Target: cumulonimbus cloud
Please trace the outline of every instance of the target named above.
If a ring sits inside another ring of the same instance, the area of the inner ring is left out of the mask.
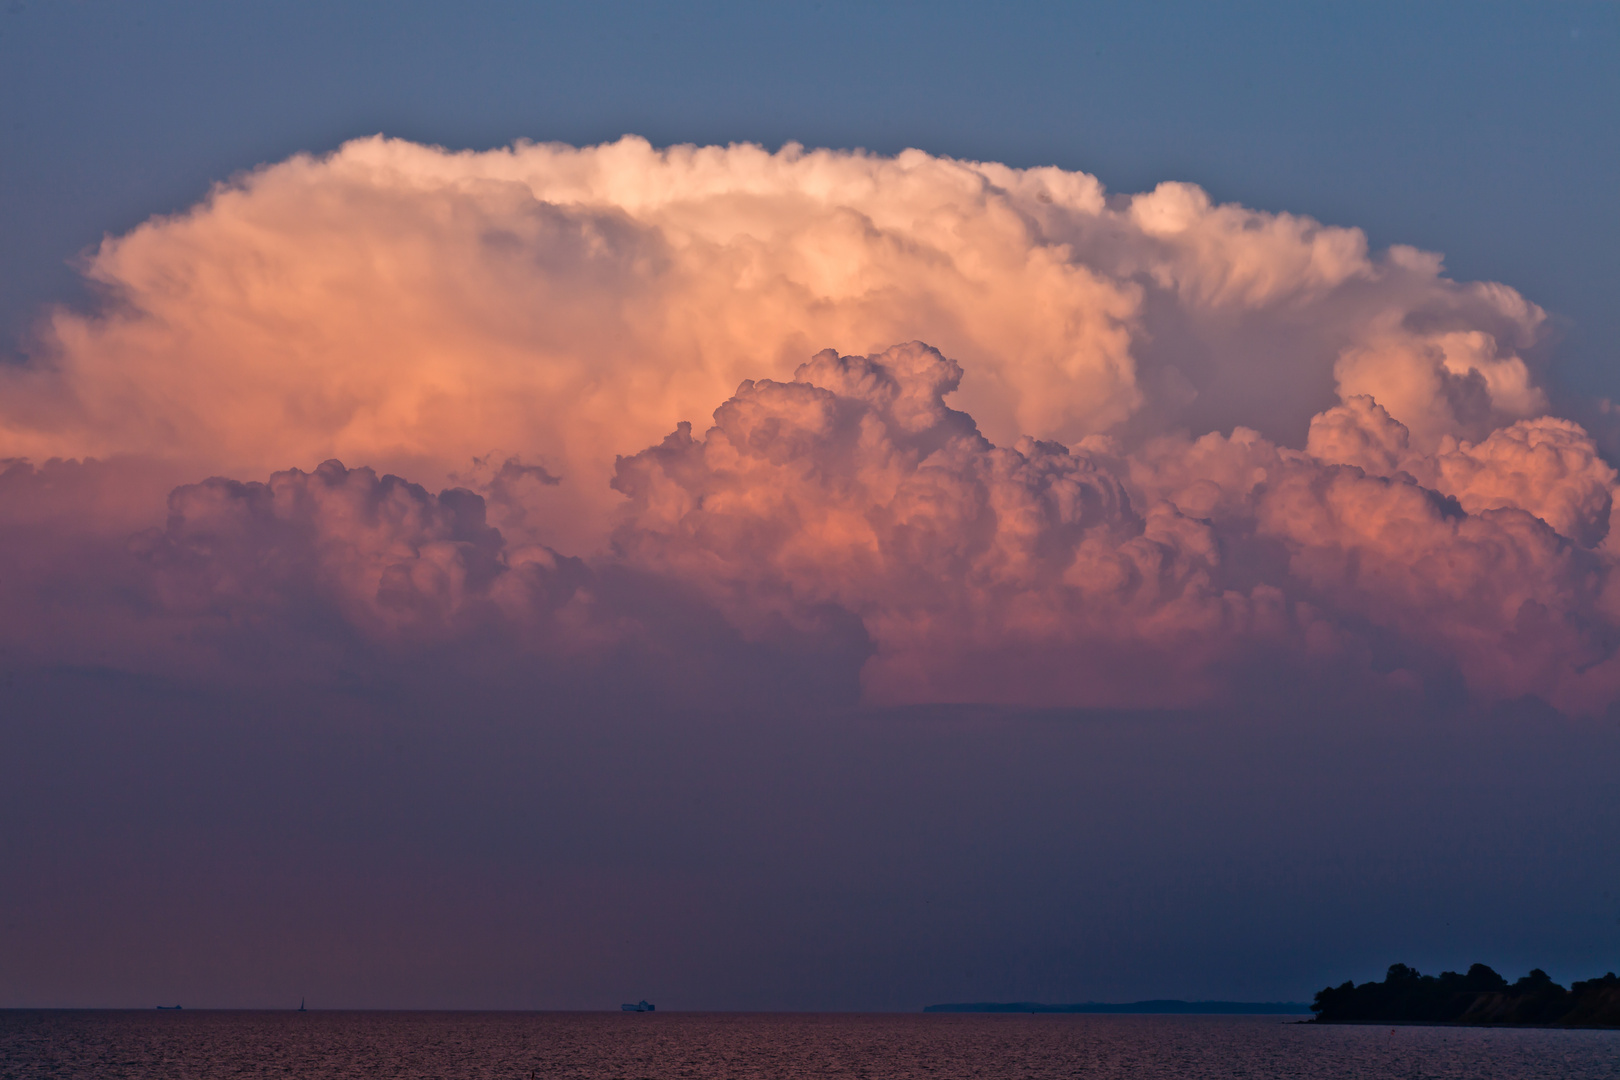
[[[256,475],[337,458],[435,483],[468,477],[473,458],[539,465],[562,482],[525,492],[551,522],[537,538],[584,551],[606,534],[613,458],[654,442],[681,420],[700,421],[745,378],[785,378],[821,348],[865,356],[905,340],[927,340],[967,372],[956,400],[999,445],[1027,436],[1071,443],[1105,431],[1137,438],[1177,429],[1226,430],[1240,424],[1296,446],[1312,416],[1345,395],[1370,394],[1427,450],[1446,435],[1477,441],[1499,426],[1546,410],[1532,374],[1543,313],[1507,287],[1449,282],[1435,257],[1402,247],[1372,257],[1360,231],[1215,204],[1193,185],[1167,183],[1144,195],[1111,196],[1087,174],[958,161],[911,151],[895,157],[748,146],[655,149],[637,138],[585,149],[546,144],[467,154],[379,138],[354,141],[328,157],[296,157],[221,186],[196,208],[105,241],[86,269],[110,300],[93,316],[57,311],[44,329],[35,365],[0,376],[0,456],[42,459],[133,454],[177,460],[194,474]]]
[[[73,619],[161,625],[186,642],[252,627],[291,642],[341,633],[384,651],[499,639],[514,657],[610,667],[628,645],[651,657],[686,615],[711,627],[713,648],[801,653],[873,701],[982,700],[1056,704],[1177,704],[1247,693],[1264,670],[1334,673],[1400,693],[1457,680],[1482,698],[1537,694],[1562,707],[1598,710],[1619,696],[1620,609],[1609,530],[1616,476],[1579,425],[1546,414],[1541,311],[1508,287],[1450,282],[1436,257],[1403,247],[1372,255],[1360,231],[1217,204],[1186,183],[1118,197],[1084,174],[945,159],[744,146],[656,150],[637,138],[585,149],[548,145],[468,154],[373,138],[249,173],[189,211],[106,241],[88,265],[109,300],[96,314],[54,313],[28,366],[0,374],[0,453],[18,460],[0,485],[8,542],[56,582],[75,576],[46,535],[75,534],[70,515],[40,515],[71,475],[87,522],[110,488],[87,458],[146,475],[271,477],[259,484],[216,479],[177,488],[162,522],[122,547],[115,619],[84,599]],[[61,593],[12,584],[20,605],[64,620]],[[152,635],[106,634],[127,664],[152,663]]]

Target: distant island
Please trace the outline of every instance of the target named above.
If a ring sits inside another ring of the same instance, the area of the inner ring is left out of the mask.
[[[1305,1003],[1281,1002],[1192,1001],[1163,999],[1156,999],[1126,1003],[1106,1003],[1048,1004],[1029,1002],[988,1002],[937,1004],[925,1007],[922,1011],[930,1013],[1081,1013],[1104,1014],[1193,1014],[1258,1015],[1305,1014],[1311,1010]]]
[[[1511,984],[1485,964],[1473,964],[1464,975],[1448,971],[1436,976],[1423,975],[1404,964],[1391,965],[1383,982],[1346,983],[1317,992],[1311,1008],[1316,1023],[1393,1023],[1620,1028],[1620,980],[1612,971],[1600,978],[1574,982],[1567,990],[1538,968]]]

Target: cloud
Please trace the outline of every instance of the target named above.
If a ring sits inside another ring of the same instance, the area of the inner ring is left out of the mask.
[[[879,648],[865,675],[868,692],[878,700],[1144,701],[1198,694],[1192,681],[1143,687],[1144,668],[1183,647],[1195,648],[1249,614],[1244,597],[1223,597],[1210,578],[1215,544],[1206,527],[1165,506],[1139,516],[1120,480],[1087,456],[1026,438],[1015,448],[996,448],[978,432],[972,418],[943,404],[963,376],[959,366],[918,341],[865,359],[823,352],[799,369],[791,383],[747,382],[715,412],[715,426],[697,440],[685,425],[657,446],[619,462],[614,486],[631,498],[628,515],[615,537],[627,561],[697,586],[742,624],[766,611],[790,618],[799,605],[835,604],[860,615]],[[1130,670],[1116,670],[1122,653],[1134,660]]]
[[[1546,414],[1541,311],[1505,286],[1448,281],[1437,257],[1403,247],[1372,255],[1361,232],[1220,204],[1186,183],[1118,197],[1084,174],[937,158],[736,146],[655,150],[637,138],[585,149],[529,145],[474,155],[375,138],[261,169],[217,190],[197,208],[106,241],[88,267],[109,298],[96,314],[53,313],[30,365],[0,374],[0,543],[20,570],[2,583],[13,613],[0,632],[17,662],[94,664],[187,677],[365,679],[434,665],[598,690],[610,684],[695,703],[790,694],[799,700],[1152,706],[1246,699],[1292,681],[1406,696],[1457,687],[1482,700],[1536,695],[1567,710],[1602,710],[1617,699],[1620,610],[1611,527],[1616,475],[1579,424]]]
[[[1404,473],[1451,497],[1469,512],[1513,508],[1525,510],[1584,547],[1595,547],[1608,536],[1617,472],[1599,456],[1594,440],[1575,422],[1550,416],[1520,421],[1494,431],[1479,444],[1444,438],[1434,454],[1415,453],[1408,429],[1369,396],[1359,395],[1313,419],[1307,442],[1308,452],[1319,460],[1355,465],[1379,477]]]
[[[79,669],[239,687],[317,686],[356,692],[388,691],[426,679],[474,680],[499,690],[696,706],[727,706],[791,696],[800,705],[852,704],[870,644],[858,617],[830,607],[799,611],[795,620],[753,619],[745,634],[685,585],[606,560],[591,564],[537,544],[513,544],[486,522],[486,501],[473,491],[453,487],[435,494],[404,479],[328,460],[311,472],[284,469],[262,483],[215,478],[173,489],[163,525],[137,530],[97,527],[105,496],[132,475],[128,463],[13,463],[0,473],[0,602],[0,669]]]
[[[335,458],[440,484],[478,459],[518,459],[563,481],[525,495],[531,538],[583,553],[603,541],[616,503],[607,488],[615,455],[633,453],[683,421],[699,420],[745,378],[783,379],[819,348],[866,356],[903,340],[925,339],[965,366],[957,402],[1001,446],[1025,436],[1068,443],[1106,432],[1136,441],[1170,431],[1252,427],[1274,440],[1297,445],[1312,417],[1344,394],[1372,395],[1429,450],[1447,435],[1479,442],[1495,427],[1546,411],[1536,378],[1543,313],[1507,287],[1449,282],[1436,257],[1402,247],[1373,256],[1361,231],[1214,203],[1196,186],[1171,182],[1139,195],[1109,195],[1093,176],[1048,167],[1023,170],[908,151],[896,157],[745,145],[656,149],[637,138],[581,149],[548,143],[469,154],[372,137],[323,157],[298,156],[222,184],[196,208],[106,240],[86,268],[109,302],[96,314],[53,313],[29,367],[0,375],[0,454],[31,458],[138,455],[178,461],[193,474],[258,475]],[[501,505],[491,515],[509,530],[520,522]]]
[[[1453,443],[1426,457],[1410,450],[1408,434],[1367,398],[1329,411],[1312,428],[1311,454],[1279,447],[1251,431],[1158,441],[1133,457],[1024,439],[1014,448],[996,447],[942,400],[962,376],[958,366],[919,342],[865,358],[819,354],[788,383],[748,382],[715,413],[715,426],[698,440],[684,426],[657,447],[621,461],[615,486],[631,497],[631,514],[617,536],[625,558],[703,588],[739,620],[802,603],[836,603],[861,615],[878,649],[865,674],[868,693],[878,700],[984,700],[1052,704],[1171,704],[1231,696],[1246,657],[1261,655],[1280,667],[1336,667],[1400,687],[1452,670],[1482,697],[1539,695],[1573,708],[1601,707],[1615,692],[1616,619],[1605,540],[1614,475],[1575,426],[1551,419],[1513,424],[1479,446]],[[1322,459],[1333,450],[1360,459],[1360,467]],[[1434,478],[1425,488],[1400,466]]]

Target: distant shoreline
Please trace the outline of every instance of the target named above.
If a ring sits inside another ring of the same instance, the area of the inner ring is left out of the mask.
[[[939,1004],[926,1006],[922,1011],[926,1013],[1050,1013],[1083,1014],[1192,1015],[1310,1015],[1310,1006],[1302,1002],[1189,1001],[1172,999],[1155,999],[1126,1003],[1100,1003],[1050,1004],[1030,1002],[987,1002]]]

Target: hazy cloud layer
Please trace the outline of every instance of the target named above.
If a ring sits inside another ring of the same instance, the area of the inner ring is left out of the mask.
[[[1565,709],[1602,710],[1620,694],[1620,606],[1610,525],[1616,476],[1579,425],[1551,416],[1536,377],[1543,313],[1508,287],[1447,281],[1437,257],[1403,247],[1372,256],[1360,231],[1220,205],[1184,183],[1113,197],[1085,174],[958,161],[783,149],[524,146],[476,155],[374,138],[263,169],[218,190],[197,209],[107,241],[88,266],[109,297],[94,316],[55,312],[30,366],[0,373],[0,542],[8,553],[6,648],[25,663],[85,663],[190,674],[267,670],[363,679],[379,665],[450,662],[567,681],[624,680],[701,699],[786,688],[811,699],[1163,706],[1240,698],[1301,678],[1407,696],[1458,685],[1485,699],[1537,695]]]

